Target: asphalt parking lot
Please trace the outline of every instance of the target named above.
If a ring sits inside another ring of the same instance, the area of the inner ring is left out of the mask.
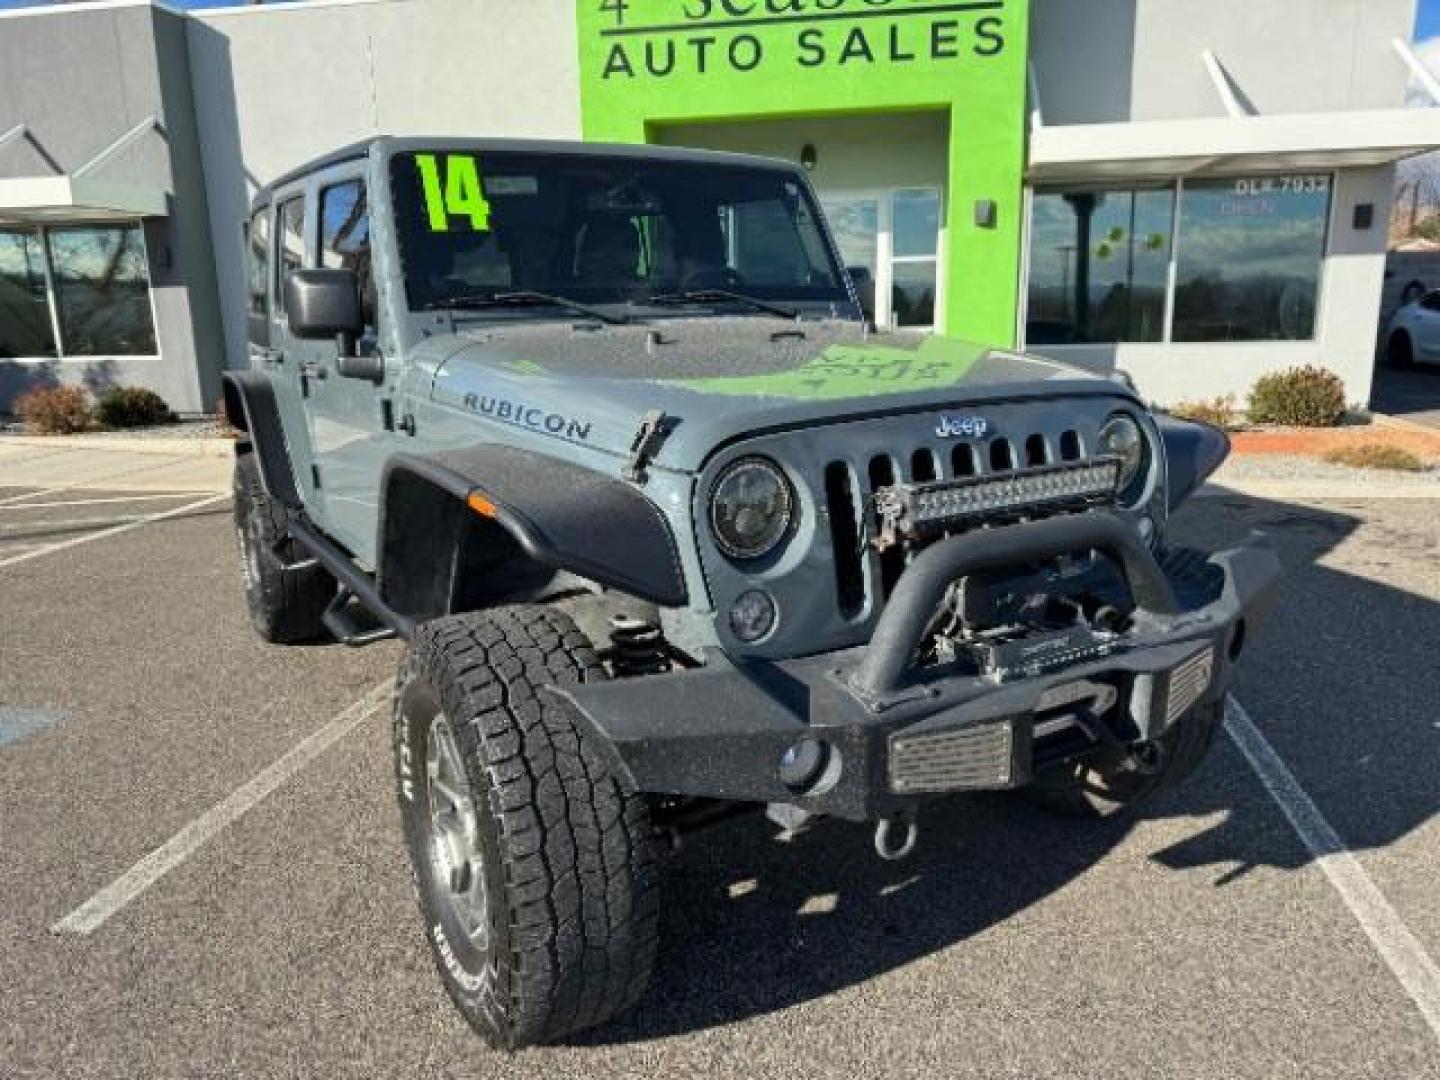
[[[206,491],[15,484],[0,498],[0,1076],[797,1076],[1440,1077],[1440,662],[1440,500],[1397,499],[1304,505],[1232,495],[1197,501],[1176,524],[1185,540],[1213,545],[1260,527],[1280,541],[1292,576],[1267,628],[1253,636],[1231,723],[1258,768],[1228,736],[1193,780],[1134,820],[1093,824],[1056,821],[1010,797],[953,798],[925,812],[918,854],[900,865],[877,861],[866,829],[831,823],[785,843],[757,821],[729,825],[670,858],[658,976],[640,1011],[571,1045],[502,1056],[483,1049],[442,996],[416,919],[392,793],[385,694],[400,648],[266,647],[248,631],[225,498]],[[140,863],[143,889],[106,890]],[[86,932],[53,932],[79,910]]]

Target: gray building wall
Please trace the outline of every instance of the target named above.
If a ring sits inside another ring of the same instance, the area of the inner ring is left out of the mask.
[[[145,236],[149,257],[159,358],[119,358],[106,362],[78,358],[36,366],[0,361],[0,408],[27,386],[46,383],[149,386],[162,394],[174,408],[187,412],[209,410],[218,395],[220,333],[215,268],[208,247],[208,209],[193,112],[182,18],[144,4],[104,9],[32,12],[0,19],[0,131],[24,122],[32,136],[0,148],[0,177],[49,176],[78,168],[147,116],[156,115],[161,128],[143,136],[95,171],[96,178],[159,187],[171,193],[168,217],[146,222]]]
[[[1201,53],[1211,50],[1258,113],[1290,113],[1401,107],[1409,74],[1391,48],[1392,38],[1411,39],[1418,0],[1240,0],[1223,4],[1206,0],[1032,0],[1031,49],[1046,124],[1078,124],[1220,116],[1225,112],[1205,67]]]
[[[580,138],[578,66],[574,0],[357,0],[347,3],[323,3],[198,13],[188,20],[191,70],[206,174],[209,180],[211,230],[223,301],[229,363],[246,365],[242,224],[253,191],[282,173],[342,145],[376,135],[499,135],[557,138]]]

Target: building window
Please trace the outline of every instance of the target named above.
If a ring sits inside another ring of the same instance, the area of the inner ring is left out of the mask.
[[[0,357],[32,359],[156,355],[157,347],[150,298],[150,283],[142,229],[138,223],[0,230]]]
[[[263,317],[268,314],[268,265],[270,230],[269,206],[257,210],[252,218],[248,230],[248,257],[247,284],[249,300],[249,310],[252,315]]]
[[[1155,189],[1086,189],[1035,193],[1031,220],[1026,337],[1029,345],[1306,340],[1314,337],[1320,274],[1325,252],[1332,182],[1326,174],[1186,181]],[[1166,308],[1174,310],[1167,336]]]
[[[156,343],[150,303],[150,288],[141,228],[139,224],[108,226],[60,227],[49,229],[47,235],[57,315],[65,356],[108,356],[155,355]]]
[[[1155,342],[1163,340],[1167,282],[1173,229],[1174,192],[1169,188],[1158,190],[1111,190],[1036,194],[1033,203],[1026,339],[1032,344]]]
[[[33,230],[0,229],[0,358],[54,358],[57,354],[45,279],[44,256],[38,233]]]
[[[319,205],[321,234],[320,251],[321,265],[328,268],[351,270],[356,274],[367,332],[373,333],[375,324],[376,297],[371,265],[371,247],[366,194],[362,181],[351,180],[321,190]]]
[[[1325,249],[1331,189],[1329,176],[1287,176],[1266,178],[1189,181],[1183,186],[1173,337],[1176,342],[1306,340],[1314,337],[1320,271]]]

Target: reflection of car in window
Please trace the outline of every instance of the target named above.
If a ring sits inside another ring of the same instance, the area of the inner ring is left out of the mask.
[[[1391,367],[1403,369],[1415,366],[1440,365],[1440,290],[1424,293],[1414,301],[1396,311],[1385,330],[1383,341],[1385,359]]]

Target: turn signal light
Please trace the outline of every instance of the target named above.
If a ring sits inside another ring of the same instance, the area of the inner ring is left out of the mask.
[[[477,490],[470,493],[467,499],[467,506],[477,513],[488,518],[497,518],[499,513],[496,505],[481,492]]]

